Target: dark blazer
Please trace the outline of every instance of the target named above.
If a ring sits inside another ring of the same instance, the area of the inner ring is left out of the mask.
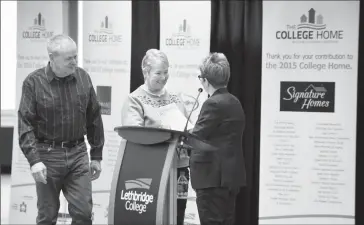
[[[190,162],[191,184],[194,189],[200,189],[214,187],[221,187],[238,188],[246,185],[246,176],[245,165],[242,147],[242,139],[245,126],[245,115],[240,101],[234,96],[228,92],[226,88],[217,89],[214,94],[205,101],[202,107],[197,121],[192,133],[196,135],[200,138],[207,141],[219,149],[214,152],[204,152],[194,149],[191,152]]]

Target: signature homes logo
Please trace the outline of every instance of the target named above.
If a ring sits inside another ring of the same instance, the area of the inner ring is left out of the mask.
[[[200,39],[196,37],[194,37],[192,32],[191,31],[191,26],[185,18],[180,25],[179,23],[179,27],[178,32],[174,33],[169,37],[166,38],[165,41],[166,46],[182,48],[189,48],[198,47],[200,44]]]
[[[29,27],[25,30],[22,33],[22,38],[25,39],[41,41],[44,41],[52,36],[53,36],[54,32],[52,31],[48,31],[46,28],[46,20],[43,15],[39,12],[37,16],[33,18],[33,25]]]
[[[90,43],[107,44],[113,44],[122,42],[122,35],[120,34],[115,34],[114,31],[113,25],[110,21],[108,16],[105,16],[103,20],[98,24],[100,24],[98,29],[96,29],[88,35],[88,40]]]
[[[335,82],[281,82],[280,107],[280,111],[312,112],[329,112],[333,113],[335,108]]]
[[[310,43],[315,42],[319,43],[322,42],[336,42],[339,40],[343,39],[344,35],[344,30],[336,30],[328,29],[328,27],[324,21],[324,15],[317,13],[315,9],[311,8],[306,14],[302,14],[299,18],[300,23],[296,24],[286,24],[286,30],[280,30],[276,31],[276,39],[283,40],[291,40],[295,43],[310,42]]]
[[[150,204],[154,202],[154,197],[153,195],[149,193],[150,185],[151,187],[152,179],[150,178],[140,178],[138,179],[125,181],[125,190],[121,190],[121,200],[125,200],[125,209],[128,211],[135,211],[141,214],[146,212],[148,204]]]

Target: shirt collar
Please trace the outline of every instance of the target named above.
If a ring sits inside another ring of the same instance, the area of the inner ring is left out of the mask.
[[[228,91],[226,87],[221,87],[223,88],[220,88],[216,90],[215,91],[210,97],[215,95],[224,93],[228,92]]]
[[[65,79],[67,81],[69,81],[75,78],[74,74],[72,74],[64,78],[60,78],[56,76],[52,69],[50,65],[50,62],[48,62],[47,66],[45,68],[45,73],[47,77],[47,79],[49,83],[54,79],[58,80]]]

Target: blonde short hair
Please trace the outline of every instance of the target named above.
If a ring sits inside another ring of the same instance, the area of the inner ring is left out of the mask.
[[[164,65],[168,67],[169,67],[169,62],[167,57],[165,53],[157,49],[149,49],[146,53],[142,60],[141,67],[144,74],[144,72],[148,72],[150,71],[153,64],[157,61],[159,61]]]

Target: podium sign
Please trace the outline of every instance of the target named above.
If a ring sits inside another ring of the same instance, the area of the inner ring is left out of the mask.
[[[114,224],[156,224],[157,200],[160,196],[158,194],[160,188],[161,176],[168,150],[169,144],[166,142],[153,145],[139,145],[132,142],[127,142],[125,147],[129,150],[124,153],[124,155],[119,175],[116,191],[114,213]]]
[[[121,143],[120,149],[114,171],[110,195],[109,213],[108,224],[148,225],[155,224],[157,225],[176,224],[177,212],[177,187],[176,148],[180,136],[188,137],[187,143],[197,150],[204,151],[213,151],[217,149],[192,135],[179,131],[156,128],[144,127],[118,127],[114,129],[124,139]]]
[[[120,127],[114,129],[127,141],[122,141],[114,171],[110,194],[109,215],[109,220],[108,224],[126,224],[131,225],[156,224],[160,225],[165,224],[176,224],[176,187],[177,177],[175,152],[178,138],[181,134],[181,132],[155,128],[133,127]]]

